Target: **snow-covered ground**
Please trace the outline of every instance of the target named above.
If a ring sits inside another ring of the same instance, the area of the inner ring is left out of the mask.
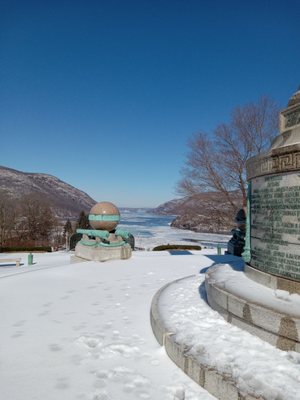
[[[167,330],[175,334],[176,342],[184,344],[188,349],[187,354],[191,354],[202,364],[212,366],[222,373],[232,375],[240,390],[246,393],[253,393],[268,400],[300,400],[300,354],[292,351],[287,352],[279,350],[249,333],[229,324],[216,312],[208,307],[204,300],[199,299],[199,291],[204,296],[203,290],[204,274],[195,277],[191,277],[173,284],[166,288],[160,298],[160,313],[163,317]],[[284,310],[287,306],[283,304],[288,302],[291,310],[299,304],[300,296],[295,294],[278,299],[274,290],[263,287],[260,294],[258,290],[251,291],[251,281],[244,276],[235,279],[231,278],[231,288],[236,284],[235,289],[250,296],[256,293],[258,299],[270,304],[270,299],[273,295],[273,301],[282,302]],[[227,280],[226,274],[230,276],[232,270],[229,265],[224,264],[220,270],[224,267],[224,271],[220,271],[218,279]],[[235,265],[241,262],[232,259]],[[262,285],[254,284],[258,287]]]
[[[161,286],[174,279],[199,272],[202,267],[212,264],[212,260],[201,254],[173,255],[169,253],[135,252],[130,260],[118,260],[104,263],[90,262],[70,264],[70,254],[62,252],[50,254],[34,254],[35,266],[1,267],[0,290],[0,375],[1,399],[10,400],[113,400],[132,400],[139,399],[172,400],[176,399],[203,400],[214,398],[191,380],[170,361],[156,341],[151,330],[149,314],[152,297]],[[26,253],[21,260],[26,264]],[[13,256],[2,254],[0,258]]]
[[[23,266],[0,266],[0,376],[1,400],[134,400],[138,399],[173,400],[210,400],[214,398],[191,380],[170,361],[156,341],[151,329],[149,312],[152,299],[157,290],[170,281],[195,274],[197,278],[176,287],[175,291],[171,287],[163,299],[165,318],[179,338],[188,344],[193,352],[223,371],[233,373],[241,387],[249,385],[259,393],[267,394],[267,400],[300,400],[300,357],[298,353],[281,351],[227,323],[202,300],[200,287],[203,282],[205,269],[213,264],[225,262],[239,264],[241,259],[231,256],[218,256],[215,249],[206,249],[199,252],[134,252],[131,259],[100,263],[94,262],[70,263],[70,254],[65,252],[34,254],[34,266],[27,266],[27,254],[21,254]],[[12,254],[1,254],[1,258],[11,258]]]

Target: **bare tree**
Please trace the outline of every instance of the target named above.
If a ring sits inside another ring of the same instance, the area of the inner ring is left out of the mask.
[[[0,246],[2,246],[7,240],[11,238],[15,229],[16,217],[16,210],[9,197],[6,193],[1,192],[0,199]]]
[[[191,195],[204,192],[218,192],[235,212],[237,205],[237,198],[242,198],[242,203],[246,206],[246,162],[249,158],[266,150],[271,140],[277,134],[279,110],[274,101],[267,97],[263,97],[258,102],[235,108],[232,113],[229,123],[220,124],[211,135],[200,133],[196,134],[189,142],[189,152],[187,156],[186,164],[182,171],[183,178],[178,185],[178,192],[184,195]]]
[[[22,217],[20,227],[26,236],[27,239],[35,241],[37,240],[42,241],[48,241],[53,230],[57,224],[57,221],[54,214],[49,205],[42,200],[37,194],[31,194],[23,197],[21,202],[22,206],[21,213]]]

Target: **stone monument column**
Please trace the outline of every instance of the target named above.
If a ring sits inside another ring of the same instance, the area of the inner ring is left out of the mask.
[[[244,258],[248,264],[245,269],[252,277],[265,284],[269,282],[271,287],[280,288],[293,292],[300,292],[300,88],[289,100],[287,108],[280,112],[280,134],[274,139],[268,152],[247,160],[247,179],[250,184],[249,203],[249,215],[250,225],[248,225]]]
[[[243,257],[245,262],[244,271],[227,264],[216,265],[208,270],[205,277],[205,286],[209,305],[220,313],[229,322],[253,334],[283,350],[291,350],[300,352],[300,313],[298,296],[290,296],[291,292],[300,294],[300,89],[291,98],[286,109],[280,113],[280,133],[271,144],[270,150],[263,154],[249,159],[247,166],[248,187],[246,235]]]

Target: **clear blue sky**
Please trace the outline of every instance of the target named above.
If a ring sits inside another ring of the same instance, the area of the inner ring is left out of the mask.
[[[176,196],[175,188],[188,150],[186,141],[197,131],[211,132],[215,126],[228,119],[230,112],[235,106],[255,101],[262,95],[270,95],[283,108],[300,83],[300,2],[296,0],[276,1],[211,1],[102,0],[0,1],[0,128],[1,132],[0,153],[0,164],[27,172],[43,172],[51,174],[85,191],[98,201],[106,200],[115,202],[119,206],[155,206]]]

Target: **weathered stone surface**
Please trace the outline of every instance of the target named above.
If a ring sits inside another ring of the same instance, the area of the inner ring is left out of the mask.
[[[269,153],[254,157],[248,160],[247,165],[247,175],[248,181],[256,177],[270,174],[287,172],[296,171],[300,169],[300,144],[292,144],[282,148],[276,148],[270,151]],[[288,143],[292,142],[298,138],[294,136],[300,136],[300,127],[297,131],[297,135],[294,133],[292,139],[291,136],[284,135],[277,139],[278,141],[282,138]]]
[[[285,174],[278,174],[255,178],[252,181],[251,208],[251,265],[256,268],[268,273],[298,280],[300,280],[300,174],[290,173]]]
[[[130,258],[132,253],[130,245],[126,244],[122,246],[114,247],[100,247],[84,246],[80,242],[76,244],[75,252],[75,256],[86,260],[99,261],[106,261],[114,259],[126,259]]]
[[[206,273],[205,286],[209,305],[218,312],[229,322],[257,336],[275,346],[283,350],[288,350],[299,351],[300,343],[300,311],[297,315],[285,313],[274,305],[272,309],[269,304],[264,304],[261,302],[254,302],[245,295],[243,296],[232,293],[230,286],[225,288],[215,280],[214,276],[218,268],[223,268],[222,263],[220,266],[216,266]]]
[[[300,104],[299,100],[300,92],[299,89],[291,98],[286,109],[282,110],[280,114],[280,134],[274,139],[268,152],[264,154],[250,159],[247,164],[247,173],[248,179],[251,183],[251,194],[250,198],[251,208],[250,238],[251,256],[250,265],[259,270],[276,276],[288,278],[300,282]]]
[[[247,276],[251,279],[263,285],[276,290],[276,289],[288,291],[290,293],[295,293],[300,294],[300,282],[295,281],[288,279],[272,275],[256,269],[246,264],[244,271]]]

